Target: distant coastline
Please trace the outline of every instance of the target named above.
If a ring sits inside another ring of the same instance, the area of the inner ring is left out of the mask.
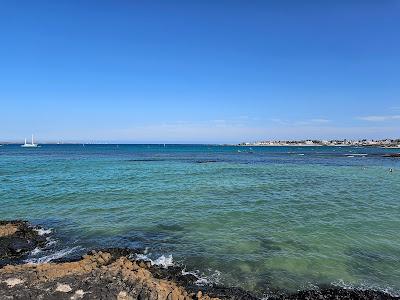
[[[363,139],[361,140],[349,140],[346,139],[342,140],[283,140],[285,141],[279,140],[257,141],[255,142],[243,142],[238,144],[238,146],[297,146],[295,147],[304,146],[344,146],[367,147],[379,147],[400,149],[400,139],[394,139],[372,140]]]

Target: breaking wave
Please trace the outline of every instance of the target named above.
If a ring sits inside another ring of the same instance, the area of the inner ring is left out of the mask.
[[[83,248],[79,246],[75,246],[77,247],[61,249],[61,250],[55,252],[48,255],[43,256],[36,258],[32,258],[25,260],[25,262],[34,264],[47,263],[57,259],[59,259],[69,255],[77,251],[82,249]]]
[[[37,228],[33,229],[41,236],[49,234],[52,232],[52,229]]]
[[[208,269],[207,275],[206,275],[198,270],[192,271],[187,271],[184,267],[181,271],[182,275],[193,275],[198,279],[194,282],[198,285],[203,286],[213,284],[219,284],[221,281],[221,271]],[[144,254],[135,254],[135,258],[140,260],[149,261],[152,265],[159,266],[163,268],[167,268],[174,265],[173,257],[171,254],[167,256],[163,255],[160,256],[156,259],[151,259],[148,255]],[[147,253],[148,249],[144,252]]]
[[[164,268],[167,268],[174,265],[173,260],[173,258],[171,254],[167,256],[163,255],[154,260],[153,260],[146,255],[144,254],[136,254],[136,258],[139,259],[143,260],[148,261],[153,265],[160,266]]]
[[[392,288],[374,284],[363,282],[360,283],[356,285],[354,284],[348,283],[342,280],[339,280],[334,282],[333,281],[332,285],[342,288],[347,289],[355,289],[367,291],[367,290],[371,290],[380,291],[388,294],[391,296],[395,297],[399,297],[400,295],[400,290],[396,290]]]

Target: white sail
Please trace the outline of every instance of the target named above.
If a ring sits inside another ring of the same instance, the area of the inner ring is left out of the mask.
[[[34,144],[34,138],[32,133],[32,137],[30,145],[29,143],[28,145],[27,141],[25,137],[25,141],[23,145],[21,145],[21,147],[30,148],[34,147],[32,148],[34,148],[38,146],[37,144]]]

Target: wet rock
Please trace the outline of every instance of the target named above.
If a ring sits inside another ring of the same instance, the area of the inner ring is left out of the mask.
[[[169,280],[176,282],[180,285],[185,286],[190,286],[195,284],[195,283],[198,279],[195,275],[182,272],[182,268],[178,266],[171,266],[167,268],[161,268],[156,266],[152,266],[149,268],[155,278],[159,278]]]
[[[46,237],[39,234],[37,230],[26,222],[16,220],[18,221],[0,221],[0,266],[4,265],[8,263],[16,262],[37,247],[44,247],[46,243]]]
[[[257,297],[251,293],[244,290],[240,288],[231,287],[213,286],[206,286],[201,288],[201,295],[205,294],[213,299],[220,299],[239,300],[243,299],[244,300],[259,300],[261,299]],[[197,298],[199,299],[203,299],[204,297],[203,295],[202,298]],[[196,287],[192,287],[195,289],[196,291]]]
[[[400,299],[399,297],[395,297],[383,292],[379,291],[368,290],[350,289],[346,289],[338,287],[332,287],[330,288],[326,288],[315,290],[300,291],[296,293],[288,295],[282,295],[278,297],[274,297],[271,299],[278,300],[312,300],[316,299],[321,300],[336,300],[340,299],[357,300],[389,300]]]

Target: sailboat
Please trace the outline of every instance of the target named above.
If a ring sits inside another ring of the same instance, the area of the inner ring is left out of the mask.
[[[32,133],[32,139],[30,144],[28,144],[26,138],[25,139],[25,143],[22,145],[20,146],[23,147],[29,148],[38,147],[38,145],[36,144],[34,144],[34,140],[33,135]]]

